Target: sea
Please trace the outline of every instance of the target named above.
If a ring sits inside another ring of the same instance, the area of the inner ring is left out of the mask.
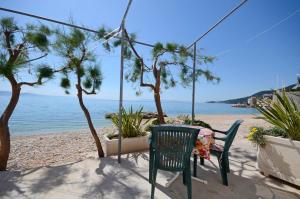
[[[54,96],[48,96],[29,94],[22,94],[20,98],[19,102],[13,114],[9,124],[11,135],[26,135],[43,134],[55,132],[64,132],[84,129],[88,129],[87,123],[83,113],[79,105],[76,97]],[[90,112],[94,123],[97,128],[104,127],[112,125],[111,121],[105,118],[105,113],[117,112],[118,110],[119,101],[115,100],[106,100],[91,98],[86,98],[84,101]],[[259,113],[254,108],[233,108],[230,104],[214,103],[195,103],[195,114],[204,114],[215,115],[224,114],[228,115],[233,114],[250,114],[255,115]],[[190,102],[170,101],[162,100],[163,111],[169,116],[187,115],[187,114],[191,115],[192,104]],[[154,101],[150,100],[130,101],[125,100],[123,104],[126,109],[132,106],[134,110],[143,107],[143,111],[155,112],[156,110]],[[9,100],[10,95],[0,95],[0,112],[2,113]]]

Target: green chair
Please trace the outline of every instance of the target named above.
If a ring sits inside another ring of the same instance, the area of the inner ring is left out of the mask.
[[[219,165],[221,175],[223,184],[224,185],[228,186],[228,179],[226,174],[230,172],[229,161],[229,150],[231,146],[239,128],[239,127],[243,121],[242,120],[238,120],[233,123],[233,124],[228,131],[223,131],[212,129],[215,132],[221,133],[225,135],[226,136],[220,137],[214,137],[215,140],[220,140],[224,142],[223,146],[216,144],[212,145],[212,147],[210,151],[212,155],[214,155],[217,157]],[[197,163],[197,156],[194,156],[194,165],[198,164]],[[204,162],[204,160],[202,157],[201,159],[201,163],[203,166]]]
[[[158,169],[174,172],[183,172],[183,183],[187,186],[188,198],[191,199],[192,188],[191,183],[191,178],[190,157],[198,135],[199,129],[190,128],[186,127],[169,125],[165,125],[161,126],[155,126],[151,128],[152,134],[150,144],[150,150],[149,173],[149,181],[152,185],[151,194],[151,198],[154,198],[155,185],[157,172]]]

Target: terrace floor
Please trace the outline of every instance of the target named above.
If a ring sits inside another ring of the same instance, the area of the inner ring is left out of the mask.
[[[104,158],[100,161],[95,158],[91,158],[80,162],[58,166],[51,166],[22,171],[1,172],[0,176],[0,198],[4,199],[9,198],[41,198],[45,199],[52,198],[58,199],[75,198],[150,198],[150,193],[151,187],[148,181],[148,153],[135,153],[122,156],[122,165],[117,164],[116,157],[108,157]],[[216,160],[213,156],[211,162],[206,161],[204,166],[198,166],[198,177],[209,182],[204,184],[194,180],[192,184],[192,192],[193,198],[228,198],[232,199],[237,198],[268,198],[272,199],[281,198],[286,198],[293,199],[300,198],[300,190],[295,187],[286,184],[277,179],[271,178],[266,178],[257,171],[253,163],[252,157],[243,152],[238,148],[233,148],[230,162],[232,171],[229,175],[229,187],[222,186]],[[187,198],[186,188],[182,183],[182,176],[178,177],[169,187],[166,186],[167,182],[172,179],[175,174],[166,172],[158,172],[157,185],[155,194],[155,198]]]

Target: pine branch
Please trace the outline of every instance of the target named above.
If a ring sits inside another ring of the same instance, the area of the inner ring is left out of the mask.
[[[10,39],[11,32],[7,31],[4,32],[5,38],[7,49],[8,51],[10,56],[12,57],[13,55],[13,51],[11,47],[10,41],[9,37]]]
[[[42,83],[40,82],[42,81],[37,80],[39,81],[33,82],[19,82],[18,84],[20,87],[24,85],[30,86],[34,86]]]
[[[140,86],[143,87],[148,87],[152,89],[153,91],[155,88],[156,87],[152,84],[146,83],[145,84],[143,79],[144,73],[144,66],[146,66],[149,71],[152,69],[148,68],[144,63],[143,60],[139,55],[134,47],[134,46],[130,40],[130,39],[126,30],[127,29],[124,29],[125,35],[131,48],[138,59],[141,63],[141,69],[140,82]]]
[[[83,88],[80,89],[87,95],[92,95],[96,94],[95,90],[94,87],[92,91],[88,91]]]
[[[18,64],[18,65],[22,65],[30,62],[38,60],[47,56],[48,54],[47,53],[39,57],[29,60],[23,62]]]

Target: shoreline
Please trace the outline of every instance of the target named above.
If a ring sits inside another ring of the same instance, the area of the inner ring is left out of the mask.
[[[34,133],[27,133],[29,132],[22,133],[16,132],[18,133],[11,133],[11,138],[19,137],[34,136],[50,135],[54,134],[71,133],[79,131],[88,133],[89,131],[89,129],[87,125],[85,125],[86,127],[79,128],[75,129],[65,130],[41,131],[34,131]],[[207,118],[209,118],[214,117],[212,118],[219,117],[226,117],[233,118],[231,117],[237,118],[235,117],[239,116],[243,118],[251,116],[252,117],[256,117],[260,115],[261,114],[197,114],[196,113],[195,118],[201,119],[202,117]],[[96,131],[97,130],[108,128],[114,128],[113,124],[108,124],[100,127],[96,127]],[[170,119],[177,118],[179,115],[174,116],[172,115],[169,116],[164,118]],[[181,114],[184,115],[186,114]]]
[[[91,134],[88,129],[83,130],[74,130],[35,135],[23,135],[11,136],[11,151],[8,166],[8,170],[23,170],[46,166],[57,166],[80,161],[90,158],[97,158],[97,153],[95,144]],[[195,119],[200,119],[210,124],[214,129],[227,130],[236,119],[242,119],[244,121],[234,142],[233,147],[241,147],[246,150],[250,154],[256,154],[255,148],[251,144],[246,138],[247,135],[251,126],[269,126],[266,122],[261,119],[256,119],[255,116],[242,114],[244,115],[197,115]],[[106,151],[103,135],[113,131],[117,131],[116,127],[110,126],[109,127],[97,128],[97,131],[102,144],[103,150]]]

